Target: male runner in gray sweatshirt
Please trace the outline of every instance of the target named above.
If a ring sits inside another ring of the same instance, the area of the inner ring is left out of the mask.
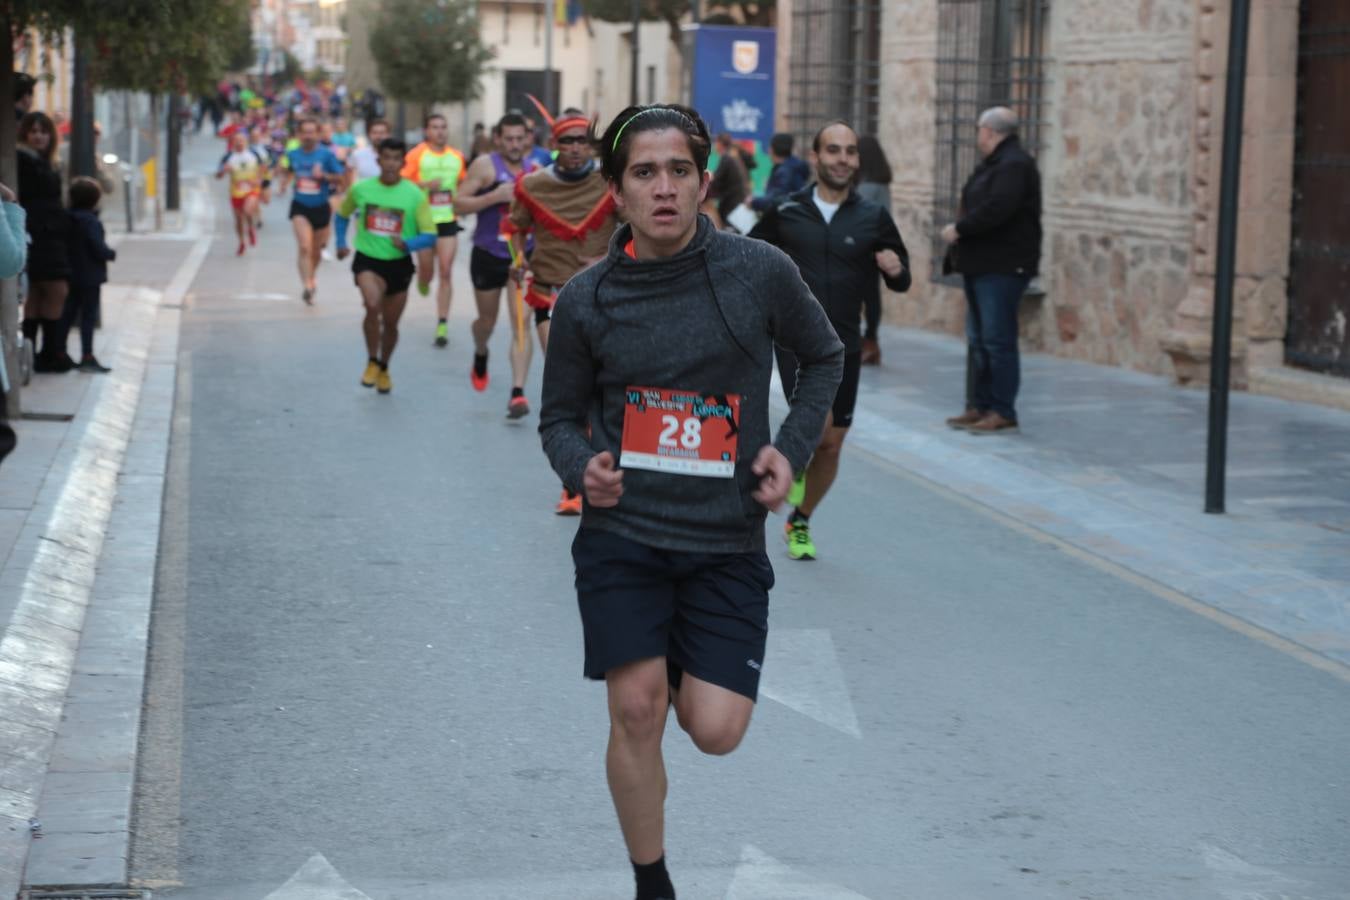
[[[708,190],[709,131],[693,110],[664,105],[627,108],[601,136],[602,167],[626,224],[616,232],[606,258],[571,279],[557,298],[544,376],[540,430],[545,452],[565,485],[585,495],[583,518],[572,548],[585,644],[585,675],[607,681],[611,727],[607,758],[609,784],[637,881],[637,900],[675,900],[665,861],[663,809],[667,785],[660,745],[670,704],[700,751],[727,754],[739,744],[749,724],[764,658],[772,569],[764,551],[766,510],[777,508],[819,441],[842,372],[843,346],[789,257],[770,245],[717,231],[697,211]],[[789,414],[771,441],[768,408],[775,341],[795,354],[801,365]]]

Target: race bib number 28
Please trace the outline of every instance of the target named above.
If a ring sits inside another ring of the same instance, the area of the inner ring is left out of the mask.
[[[694,476],[728,478],[734,477],[737,452],[741,397],[735,394],[708,395],[672,390],[641,387],[627,387],[620,466]]]

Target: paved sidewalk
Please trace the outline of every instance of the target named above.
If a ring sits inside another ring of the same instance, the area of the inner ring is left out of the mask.
[[[1203,514],[1208,393],[1174,386],[1165,378],[1041,355],[1024,356],[1019,435],[978,436],[946,428],[942,420],[961,411],[965,368],[964,341],[926,332],[887,328],[882,335],[884,366],[865,370],[851,443],[937,484],[1167,588],[1284,638],[1339,664],[1350,665],[1350,412],[1235,392],[1230,403],[1227,515]],[[971,548],[974,565],[980,548]]]
[[[23,411],[48,417],[15,421],[19,444],[0,470],[0,897],[16,894],[33,847],[59,853],[76,869],[99,863],[98,873],[124,871],[125,862],[102,849],[128,830],[150,600],[152,595],[169,416],[173,395],[179,307],[186,284],[205,250],[199,235],[184,233],[114,237],[119,253],[103,296],[103,325],[95,339],[95,353],[114,370],[105,376],[80,373],[35,376],[22,390]],[[54,822],[36,818],[40,799],[44,811],[59,810]],[[99,875],[99,882],[117,882],[126,877]]]

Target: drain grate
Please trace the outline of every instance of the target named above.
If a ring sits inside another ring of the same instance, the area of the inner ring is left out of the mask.
[[[147,890],[125,889],[65,889],[61,890],[25,890],[20,893],[19,900],[151,900],[151,893]]]

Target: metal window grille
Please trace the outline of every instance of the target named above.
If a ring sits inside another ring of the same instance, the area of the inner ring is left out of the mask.
[[[1050,0],[938,0],[939,19],[936,70],[936,134],[934,216],[935,230],[957,219],[962,186],[980,160],[974,138],[980,111],[1000,104],[1014,110],[1021,120],[1020,135],[1025,146],[1033,153],[1040,151],[1045,127],[1042,108],[1046,82],[1043,63],[1044,37]],[[933,278],[938,281],[957,282],[940,274],[946,244],[934,237]]]
[[[792,63],[788,95],[787,128],[796,137],[798,150],[807,145],[821,125],[832,119],[846,119],[860,135],[877,133],[880,92],[880,69],[881,3],[850,0],[794,0],[792,7],[791,54]]]

